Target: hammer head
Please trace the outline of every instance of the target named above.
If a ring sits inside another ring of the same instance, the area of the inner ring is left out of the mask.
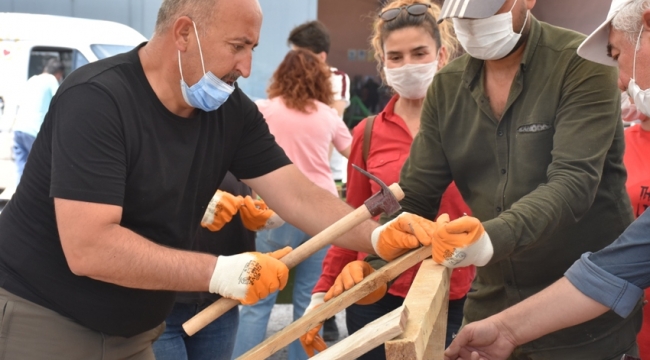
[[[356,165],[353,164],[352,167],[380,185],[381,191],[373,195],[364,202],[370,213],[373,217],[378,215],[383,212],[390,216],[402,209],[398,201],[398,200],[385,183],[375,176],[369,173]]]

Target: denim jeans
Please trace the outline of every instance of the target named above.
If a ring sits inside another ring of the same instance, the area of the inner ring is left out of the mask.
[[[371,305],[358,305],[354,304],[346,309],[346,323],[349,335],[362,328],[366,325],[397,308],[403,304],[404,298],[390,294],[386,294],[383,298]],[[462,322],[463,314],[463,308],[466,297],[461,299],[449,301],[446,338],[445,348],[449,346],[455,335],[458,331]],[[357,359],[364,360],[379,360],[386,359],[384,345],[381,345],[361,356]]]
[[[229,360],[233,350],[238,321],[238,307],[234,308],[224,314],[191,337],[184,332],[182,324],[211,304],[210,300],[201,305],[176,303],[173,308],[172,312],[166,319],[166,328],[164,332],[153,345],[153,350],[157,360]]]
[[[17,168],[17,175],[16,184],[20,181],[28,156],[32,148],[33,144],[35,140],[35,137],[26,133],[19,131],[14,131],[14,140],[13,151]]]
[[[240,322],[234,349],[233,358],[238,357],[259,344],[265,339],[269,318],[277,297],[277,291],[254,305],[241,307],[240,314]],[[322,263],[329,247],[322,249],[295,267],[293,294],[293,317],[294,321],[302,316],[311,299],[311,293],[322,272]],[[256,239],[256,250],[263,253],[274,251],[290,245],[294,249],[309,239],[308,235],[291,225],[287,223],[278,228],[258,232]],[[289,360],[306,360],[307,356],[297,339],[289,345]]]

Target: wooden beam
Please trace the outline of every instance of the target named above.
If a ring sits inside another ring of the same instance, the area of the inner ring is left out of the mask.
[[[402,306],[366,325],[362,328],[338,343],[324,351],[311,358],[311,360],[341,360],[354,359],[364,354],[387,341],[397,336],[403,332],[406,324],[409,311],[406,306]]]
[[[448,304],[449,283],[451,271],[443,266],[437,265],[429,258],[423,262],[405,299],[404,304],[410,310],[406,328],[401,335],[385,344],[387,360],[443,359],[445,341]]]
[[[325,303],[302,317],[238,358],[239,359],[253,360],[257,359],[261,360],[266,359],[325,320],[358,301],[382,285],[395,278],[408,269],[425,259],[431,256],[431,246],[416,249],[387,264],[367,277],[351,289]]]

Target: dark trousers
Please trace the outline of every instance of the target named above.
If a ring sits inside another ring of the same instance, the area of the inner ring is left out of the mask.
[[[346,309],[346,323],[349,335],[355,332],[371,322],[401,306],[404,301],[403,297],[386,294],[382,299],[375,303],[370,305],[352,305]],[[450,300],[449,304],[447,328],[445,347],[449,346],[455,335],[458,331],[461,325],[463,316],[463,308],[466,297],[456,300]],[[357,359],[364,360],[382,360],[386,359],[384,345],[382,344]]]

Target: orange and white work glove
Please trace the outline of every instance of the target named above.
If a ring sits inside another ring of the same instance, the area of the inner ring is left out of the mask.
[[[251,305],[266,297],[270,294],[285,287],[287,283],[289,271],[286,265],[278,260],[292,251],[289,246],[271,253],[265,254],[257,252],[249,252],[231,256],[219,256],[209,286],[209,292],[220,294],[225,297],[238,300],[244,305]]]
[[[398,257],[412,249],[422,246],[427,246],[431,244],[433,234],[438,226],[436,223],[414,214],[404,212],[394,219],[373,230],[371,237],[372,244],[376,254],[385,260],[390,261]]]
[[[226,224],[231,221],[234,216],[242,205],[244,200],[241,196],[235,196],[227,192],[218,189],[210,201],[201,221],[201,226],[212,231],[219,231]]]
[[[325,295],[324,301],[328,301],[353,287],[375,271],[369,263],[359,260],[348,263],[337,277],[334,283]],[[355,303],[359,305],[367,305],[375,303],[385,296],[388,288],[386,283]]]
[[[438,227],[435,233],[432,248],[432,256],[434,261],[449,268],[463,267],[471,265],[484,266],[489,262],[493,255],[493,247],[489,235],[485,231],[482,224],[476,217],[464,216],[450,222],[448,214],[443,214],[438,217],[437,221]]]
[[[309,357],[314,356],[316,351],[321,352],[327,349],[327,345],[324,340],[319,333],[321,328],[323,324],[321,323],[310,330],[306,333],[300,337],[300,342],[303,348]],[[305,315],[310,311],[316,308],[324,303],[325,292],[319,292],[312,294],[311,300],[303,315]]]
[[[267,230],[277,228],[285,223],[273,210],[269,209],[263,200],[253,200],[251,196],[246,196],[243,201],[240,211],[241,218],[244,225],[249,230],[254,231]]]

